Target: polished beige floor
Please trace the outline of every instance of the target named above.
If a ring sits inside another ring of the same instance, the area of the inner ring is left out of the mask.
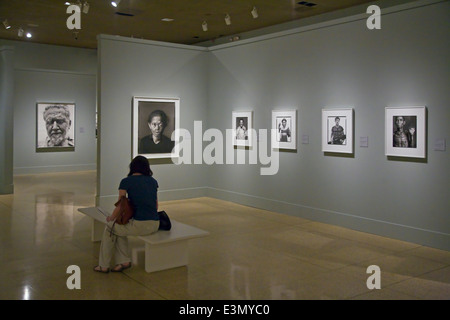
[[[15,195],[0,195],[0,299],[216,299],[396,299],[450,299],[450,252],[346,229],[210,198],[201,198],[163,202],[159,205],[174,219],[210,231],[210,237],[193,240],[190,247],[190,266],[147,274],[142,266],[143,244],[132,238],[129,245],[136,265],[122,273],[99,274],[91,270],[97,262],[99,243],[90,242],[90,219],[78,212],[78,208],[94,205],[96,172],[91,172],[59,173],[15,176]],[[66,283],[70,275],[66,272],[69,264],[81,267],[81,290],[68,290]],[[371,265],[378,265],[381,271],[381,289],[368,290],[366,283],[369,276],[366,269]]]

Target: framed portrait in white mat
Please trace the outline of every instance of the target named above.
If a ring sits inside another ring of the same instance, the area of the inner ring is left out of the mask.
[[[133,97],[133,158],[138,155],[144,156],[148,159],[169,158],[173,158],[178,157],[176,145],[179,140],[180,110],[180,100],[177,98],[163,98]]]
[[[353,108],[343,108],[341,109],[322,109],[322,152],[347,153],[353,153]]]
[[[295,110],[273,110],[272,113],[272,148],[277,149],[296,150],[297,123],[296,117],[297,111]]]
[[[65,103],[59,102],[55,103],[51,102],[38,102],[36,112],[36,152],[50,152],[75,151],[75,103]]]
[[[236,146],[248,146],[248,147],[252,146],[253,132],[253,111],[233,111],[232,114],[233,145]]]
[[[419,158],[426,158],[426,106],[412,106],[410,107],[385,107],[385,150],[386,156],[393,156]]]

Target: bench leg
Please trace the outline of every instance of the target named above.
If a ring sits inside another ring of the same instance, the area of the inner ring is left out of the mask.
[[[155,245],[145,243],[145,268],[146,272],[153,272],[188,265],[188,240],[181,240],[170,243],[166,243]]]
[[[105,224],[98,221],[94,219],[92,219],[91,235],[91,239],[93,242],[100,241],[101,241],[105,227]]]

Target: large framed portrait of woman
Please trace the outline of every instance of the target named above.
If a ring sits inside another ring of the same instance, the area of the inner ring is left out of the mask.
[[[133,158],[138,155],[144,156],[148,159],[169,158],[179,157],[178,156],[175,146],[179,141],[180,101],[178,98],[161,98],[133,97]]]

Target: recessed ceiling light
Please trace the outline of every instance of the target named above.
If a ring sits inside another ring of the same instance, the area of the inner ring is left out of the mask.
[[[32,38],[32,35],[29,31],[26,35],[27,38]]]

